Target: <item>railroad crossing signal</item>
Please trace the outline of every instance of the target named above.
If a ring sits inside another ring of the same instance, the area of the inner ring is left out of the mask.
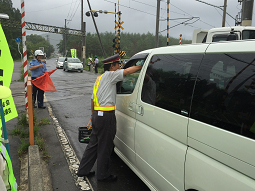
[[[121,23],[119,23],[115,21],[115,29],[120,28],[123,30],[125,29],[121,26],[124,22],[123,20]]]
[[[119,51],[119,56],[121,57],[125,57],[126,56],[126,52],[124,51]]]

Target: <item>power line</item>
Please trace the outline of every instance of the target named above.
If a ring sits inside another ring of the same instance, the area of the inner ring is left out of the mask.
[[[119,5],[130,9],[144,13],[150,15],[155,16],[157,15],[153,14],[137,9],[133,8],[120,4]],[[108,0],[104,0],[111,3],[115,3],[113,2]]]
[[[156,8],[156,6],[145,3],[135,0],[132,0],[132,1],[142,4],[152,7]],[[181,13],[175,12],[170,10],[170,12],[177,14],[184,15]],[[162,10],[167,11],[167,9],[159,8]]]
[[[71,8],[72,8],[73,0],[72,1],[68,14],[67,17],[68,18]]]
[[[133,8],[123,5],[120,4],[121,6],[131,9],[144,13],[154,16],[155,16],[157,15],[146,12]],[[181,11],[187,14],[192,17],[194,17],[194,16],[179,8],[171,3],[170,3],[172,6]],[[209,26],[214,27],[216,27],[212,25],[203,21],[200,19],[200,23],[201,22]],[[114,2],[108,1],[110,0],[104,0],[111,3],[115,3]],[[131,1],[139,2],[140,1],[134,0]],[[147,4],[149,6],[153,6],[148,4]],[[198,27],[197,27],[195,28],[200,28]],[[166,3],[165,0],[164,2]],[[144,2],[143,4],[145,4]],[[170,12],[172,12],[171,10]],[[178,14],[180,14],[179,12]]]
[[[80,4],[80,1],[76,9],[76,10],[73,15],[71,19],[71,17],[70,15],[71,20],[70,18],[71,22],[72,20],[75,15]],[[68,23],[69,23],[69,22],[68,21]]]
[[[188,15],[193,17],[194,16],[181,9],[171,3],[170,3],[172,6],[181,11],[187,14],[188,14]],[[200,19],[200,23],[201,22],[212,27],[214,27],[214,26],[208,23],[207,23]],[[164,0],[164,2],[165,2],[165,1]]]
[[[75,15],[80,3],[81,3],[81,1],[76,1],[74,5],[73,4],[73,9],[70,14],[69,17],[70,18],[66,18],[69,20],[67,24],[69,24],[72,19],[74,16]],[[78,6],[75,11],[76,3],[78,2]],[[71,19],[71,17],[72,17],[72,18]]]
[[[216,11],[217,11],[220,16],[221,14],[221,18],[223,15],[215,8],[217,7],[214,7]],[[225,20],[228,25],[231,26],[227,21],[228,20]]]
[[[71,4],[72,3],[67,3],[69,4],[64,4],[59,6],[46,9],[33,11],[29,11],[26,13],[39,12],[44,11],[45,13],[45,10],[55,9],[61,7]],[[78,1],[79,0],[77,0],[77,1]]]

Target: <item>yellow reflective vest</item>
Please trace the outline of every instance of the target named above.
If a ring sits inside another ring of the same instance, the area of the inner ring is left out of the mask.
[[[13,170],[11,160],[7,151],[4,145],[0,142],[0,152],[2,156],[6,162],[8,169],[5,170],[6,173],[7,171],[8,180],[8,184],[10,185],[6,186],[6,187],[8,191],[17,191],[17,189],[18,185],[17,185],[15,177],[13,173]]]
[[[99,76],[98,75],[96,82],[94,86],[93,94],[94,100],[93,99],[94,103],[94,110],[105,111],[111,111],[116,109],[116,104],[115,102],[115,106],[100,106],[97,98],[97,93],[100,82],[101,79],[103,75]]]

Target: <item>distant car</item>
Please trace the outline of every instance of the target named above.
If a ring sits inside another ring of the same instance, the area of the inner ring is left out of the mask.
[[[56,68],[63,68],[63,63],[65,59],[65,57],[59,57],[56,61]]]
[[[64,62],[63,66],[63,70],[66,71],[78,71],[83,72],[83,65],[81,61],[77,58],[71,58],[67,57]]]

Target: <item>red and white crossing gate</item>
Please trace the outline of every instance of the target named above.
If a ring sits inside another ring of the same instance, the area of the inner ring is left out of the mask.
[[[25,13],[24,4],[24,0],[21,0],[21,21],[22,25],[21,23],[22,29],[22,36],[23,52],[23,59],[24,73],[24,77],[25,93],[25,101],[26,109],[28,108],[28,104],[27,91],[27,87],[28,73],[27,58],[26,41],[26,37],[25,20]]]

